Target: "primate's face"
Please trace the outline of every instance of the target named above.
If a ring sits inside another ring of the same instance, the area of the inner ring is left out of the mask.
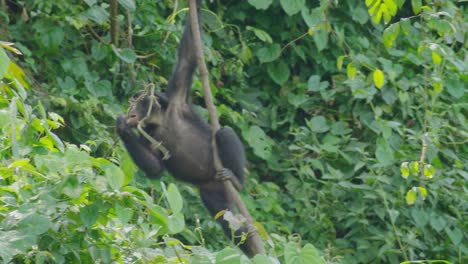
[[[161,101],[158,95],[156,94],[157,102],[150,103],[151,98],[148,93],[145,94],[142,90],[133,96],[130,100],[131,107],[128,112],[127,119],[127,124],[133,127],[137,126],[139,122],[146,117],[149,116],[145,121],[145,126],[150,124],[154,125],[158,125],[161,121],[162,115],[162,110],[160,101]],[[151,112],[148,116],[148,110],[150,106],[152,107]]]

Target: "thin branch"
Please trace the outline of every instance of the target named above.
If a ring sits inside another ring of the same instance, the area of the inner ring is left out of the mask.
[[[118,47],[118,37],[119,33],[118,28],[118,17],[117,19],[118,13],[118,0],[110,0],[110,11],[111,31],[111,40],[112,44],[116,47]]]
[[[205,103],[210,114],[210,118],[213,134],[213,139],[212,143],[213,147],[213,156],[216,170],[218,171],[223,169],[217,150],[214,134],[219,130],[220,126],[216,110],[213,101],[208,76],[208,72],[203,53],[201,42],[201,36],[198,18],[196,0],[190,0],[189,3],[190,21],[194,42],[193,44],[195,48],[198,65],[201,81],[203,86]],[[254,229],[254,232],[248,234],[246,242],[249,250],[249,255],[264,254],[265,251],[260,237],[253,224],[253,219],[242,201],[237,191],[234,187],[231,181],[223,181],[228,194],[240,211],[242,215],[246,218],[249,229]]]

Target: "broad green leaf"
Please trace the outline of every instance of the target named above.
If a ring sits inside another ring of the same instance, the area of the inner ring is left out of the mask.
[[[249,4],[250,4],[256,8],[256,9],[260,9],[264,10],[268,9],[268,7],[272,4],[273,0],[248,0]]]
[[[284,11],[290,16],[291,16],[297,13],[303,9],[305,4],[305,0],[280,0],[280,3]]]
[[[44,216],[37,213],[32,213],[18,222],[18,229],[25,233],[33,235],[38,235],[42,234],[46,232],[52,227],[51,220],[48,218]]]
[[[176,185],[175,185],[171,183],[168,187],[166,195],[166,198],[169,203],[171,209],[174,215],[175,214],[180,213],[183,207],[183,199]]]
[[[253,149],[254,153],[259,157],[265,160],[267,160],[271,155],[272,148],[273,144],[273,140],[267,135],[264,132],[260,127],[256,126],[251,126],[247,131],[243,132],[243,136],[247,142],[249,146]]]
[[[373,73],[373,80],[376,87],[380,89],[381,88],[383,87],[385,81],[383,72],[379,69],[376,69]]]
[[[275,44],[270,45],[259,49],[256,54],[259,59],[261,63],[270,62],[274,61],[275,60],[280,56],[281,50],[280,45],[275,43]]]
[[[417,192],[416,194],[416,192],[413,188],[409,190],[406,194],[406,201],[408,205],[411,205],[415,203],[416,199]]]
[[[422,4],[422,0],[411,0],[412,9],[414,13],[415,14],[419,14],[421,11]]]
[[[308,126],[311,130],[312,131],[316,133],[323,133],[329,130],[329,126],[327,125],[325,117],[320,115],[321,116],[316,116],[314,117],[308,122],[307,123]]]
[[[285,264],[324,264],[326,263],[316,248],[311,244],[307,244],[302,248],[298,245],[292,242],[290,242],[284,246],[284,252]]]
[[[402,177],[406,179],[407,178],[408,178],[410,173],[409,166],[408,167],[409,163],[407,162],[403,162],[401,165],[400,170]]]
[[[99,208],[97,205],[93,204],[92,205],[88,205],[80,209],[80,218],[84,225],[89,228],[90,227],[97,221],[99,214]]]
[[[6,53],[4,49],[0,47],[0,80],[4,78],[4,77],[7,72],[8,68],[9,68],[10,60]]]
[[[105,172],[106,177],[110,187],[115,190],[117,190],[124,186],[125,182],[125,176],[123,172],[120,168],[113,164],[109,164],[103,167],[106,167]]]
[[[109,13],[103,7],[96,5],[94,5],[83,14],[84,17],[89,19],[95,22],[100,25],[103,25],[105,21],[109,18]]]
[[[353,63],[349,63],[347,66],[347,75],[350,80],[353,80],[355,77],[357,73],[357,70]]]
[[[135,2],[132,0],[118,0],[118,3],[121,5],[127,10],[131,12],[135,11],[136,5],[135,7]]]
[[[426,178],[431,179],[432,179],[435,173],[435,168],[430,164],[425,164],[424,166],[423,173]]]
[[[456,245],[458,245],[462,240],[464,236],[463,232],[458,228],[457,227],[453,228],[453,230],[447,227],[445,230],[447,234],[450,238],[451,239],[453,244]]]
[[[283,85],[289,78],[290,74],[290,71],[288,65],[283,61],[278,62],[280,63],[272,63],[268,64],[267,69],[267,71],[270,77],[273,81],[279,85]]]
[[[448,78],[446,79],[444,79],[445,84],[444,87],[445,87],[449,94],[455,98],[460,98],[465,94],[466,90],[465,86],[466,84],[462,81],[458,79],[454,79]]]
[[[128,208],[120,205],[121,204],[116,204],[115,208],[115,212],[117,216],[122,223],[127,223],[132,219],[133,215],[134,212],[133,212],[132,208]]]
[[[63,40],[65,35],[64,31],[59,27],[53,27],[48,30],[48,31],[43,33],[40,37],[41,42],[47,50],[55,50],[59,47]]]
[[[272,43],[272,39],[270,35],[266,32],[265,31],[254,27],[249,26],[248,25],[246,29],[252,31],[257,37],[258,38],[264,42],[271,44]]]
[[[185,227],[185,221],[183,213],[179,212],[174,214],[173,214],[168,217],[168,227],[171,234],[175,234],[179,233],[183,231]]]
[[[387,141],[382,137],[378,137],[376,144],[377,143],[375,154],[375,155],[377,159],[381,164],[382,166],[386,166],[391,165],[394,159],[394,153]]]
[[[386,48],[392,47],[395,41],[398,36],[400,28],[400,23],[394,23],[392,24],[384,30],[382,37],[383,44],[384,44]]]
[[[136,56],[135,52],[131,49],[127,48],[121,49],[123,50],[119,50],[113,45],[112,44],[112,48],[115,54],[126,63],[131,63],[135,62],[137,57]]]
[[[431,227],[438,232],[439,232],[445,228],[447,224],[443,216],[440,216],[436,215],[432,217],[431,216],[430,223]]]
[[[316,92],[320,90],[320,76],[318,75],[313,75],[309,77],[307,85],[308,85],[308,90],[310,91],[314,91]]]
[[[442,60],[441,56],[434,51],[432,51],[431,54],[432,55],[432,59],[435,65],[439,65],[442,61]]]
[[[399,23],[402,30],[403,34],[407,36],[410,32],[411,28],[411,20],[409,19],[402,18],[400,22]]]
[[[217,253],[216,256],[216,264],[233,264],[244,263],[240,261],[243,256],[238,249],[230,248],[225,248]]]

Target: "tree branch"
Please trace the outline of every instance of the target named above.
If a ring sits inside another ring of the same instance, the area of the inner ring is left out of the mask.
[[[213,133],[213,156],[216,170],[222,170],[223,166],[219,158],[216,146],[215,138],[214,134],[220,129],[220,126],[216,110],[213,101],[209,82],[208,71],[204,58],[201,42],[201,36],[197,12],[196,0],[189,0],[191,26],[194,42],[198,66],[200,72],[200,76],[204,92],[204,97],[207,110],[209,111],[211,124]],[[235,189],[230,181],[224,181],[227,192],[231,199],[236,204],[242,215],[246,218],[249,229],[255,229],[252,217],[243,203],[236,189]],[[249,250],[248,255],[253,256],[257,254],[264,254],[265,250],[264,249],[262,240],[261,240],[257,231],[251,232],[249,231],[247,238],[246,243]]]

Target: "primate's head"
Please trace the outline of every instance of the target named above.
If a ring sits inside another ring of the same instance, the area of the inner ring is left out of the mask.
[[[127,116],[127,124],[130,126],[137,126],[139,121],[147,117],[145,121],[145,125],[157,125],[161,123],[164,111],[167,105],[167,98],[164,93],[155,93],[154,97],[150,96],[150,91],[141,91],[134,94],[128,103],[130,104]],[[149,109],[151,106],[151,111],[149,114]],[[151,102],[154,98],[154,100],[151,104]]]

